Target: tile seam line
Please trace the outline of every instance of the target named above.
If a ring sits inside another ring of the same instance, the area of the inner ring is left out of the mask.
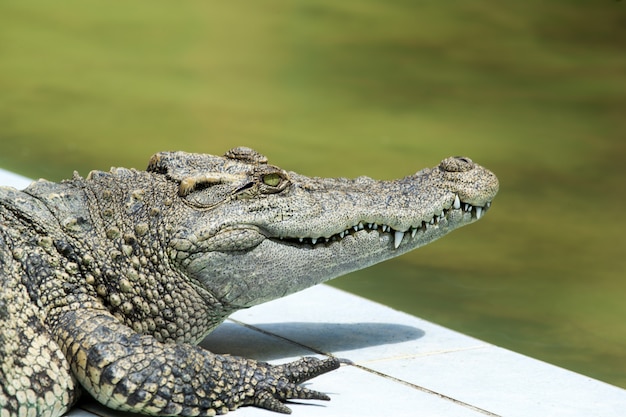
[[[503,417],[500,415],[489,411],[438,392],[421,386],[372,369],[365,366],[352,363],[351,366],[385,379],[387,379],[425,393],[436,396],[442,399],[472,410],[487,416],[494,417]],[[330,357],[337,357],[334,355],[320,350],[285,337],[244,322],[231,318],[226,319],[251,330],[257,331],[267,336],[274,337],[318,354]]]
[[[363,361],[360,363],[367,364],[378,363],[382,362],[398,360],[413,359],[426,357],[438,355],[454,353],[487,348],[493,346],[489,344],[482,344],[480,345],[471,346],[460,348],[449,349],[434,351],[430,351],[422,353],[410,354],[395,356],[386,357],[382,358]]]

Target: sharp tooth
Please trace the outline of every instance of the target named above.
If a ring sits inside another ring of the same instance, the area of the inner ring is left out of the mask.
[[[455,199],[453,204],[453,208],[455,209],[459,209],[461,206],[460,200],[458,196],[459,195],[455,195]]]
[[[385,232],[389,231],[390,229],[390,227],[386,225],[383,225],[382,227],[382,231]]]
[[[345,235],[345,231],[343,231],[339,233],[340,238],[343,238]]]
[[[416,228],[412,228],[411,231],[411,237],[414,238],[416,234],[418,229]]]
[[[358,225],[354,225],[356,226],[353,226],[353,230],[356,231],[358,231],[359,230]]]
[[[397,249],[400,245],[404,236],[404,232],[399,231],[395,231],[394,236],[394,248],[396,248]]]
[[[434,225],[435,223],[435,222],[434,218],[432,218],[429,223],[431,224],[429,225]]]
[[[368,225],[367,225],[369,229],[372,229],[373,227],[373,223],[368,223]]]
[[[311,241],[314,246],[316,244],[318,239],[316,238],[312,238]]]
[[[361,221],[358,225],[358,229],[361,230],[365,229],[364,228],[364,226],[362,222]]]
[[[469,204],[465,204],[464,209],[466,212],[471,210],[471,205]]]
[[[377,230],[378,228],[378,224],[373,224],[372,226],[372,230]]]
[[[299,238],[299,242],[301,243],[305,240],[303,238]]]
[[[479,219],[481,218],[482,214],[482,207],[477,206],[476,209],[476,218]]]

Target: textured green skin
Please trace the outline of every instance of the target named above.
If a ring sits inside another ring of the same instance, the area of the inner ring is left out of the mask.
[[[464,159],[449,159],[433,170],[426,170],[397,181],[354,180],[307,178],[267,164],[266,158],[247,148],[234,148],[223,157],[181,153],[160,153],[153,157],[146,172],[123,169],[91,173],[86,180],[78,176],[58,184],[40,180],[23,191],[0,187],[0,417],[23,415],[60,416],[74,404],[83,388],[107,407],[157,415],[216,415],[248,404],[286,413],[290,411],[282,402],[288,399],[328,399],[327,395],[301,387],[299,383],[339,367],[340,360],[307,358],[283,365],[273,365],[242,358],[213,354],[194,345],[235,310],[276,298],[419,247],[481,216],[475,207],[486,207],[498,190],[498,181],[490,172]],[[473,206],[452,210],[455,196]],[[387,226],[407,233],[394,240]]]

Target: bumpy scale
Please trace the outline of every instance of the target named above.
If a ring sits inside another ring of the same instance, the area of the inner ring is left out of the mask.
[[[0,416],[60,416],[74,404],[82,388],[107,407],[154,415],[216,415],[247,404],[285,413],[291,412],[282,402],[289,399],[329,399],[325,394],[302,387],[299,383],[339,367],[341,360],[306,358],[279,366],[237,357],[213,354],[195,345],[232,312],[282,296],[409,251],[483,216],[499,187],[495,175],[466,158],[447,158],[439,166],[393,181],[308,178],[268,164],[267,158],[246,147],[229,150],[223,157],[179,152],[153,155],[146,172],[117,168],[107,173],[94,171],[85,179],[78,176],[58,184],[40,180],[22,191],[0,186]]]

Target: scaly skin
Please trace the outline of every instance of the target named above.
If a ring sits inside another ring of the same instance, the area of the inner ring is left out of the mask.
[[[285,413],[291,412],[283,403],[287,399],[328,399],[327,395],[299,386],[301,382],[340,367],[340,360],[307,358],[280,366],[227,355],[216,355],[194,346],[232,312],[285,295],[412,250],[482,217],[499,188],[495,175],[465,158],[447,158],[438,166],[395,181],[308,178],[268,164],[265,157],[248,148],[234,148],[221,157],[180,152],[155,154],[145,172],[123,169],[90,173],[86,180],[78,176],[59,184],[38,180],[23,191],[0,187],[0,417],[21,415],[60,416],[72,406],[83,388],[107,407],[155,415],[216,415],[247,404]]]

